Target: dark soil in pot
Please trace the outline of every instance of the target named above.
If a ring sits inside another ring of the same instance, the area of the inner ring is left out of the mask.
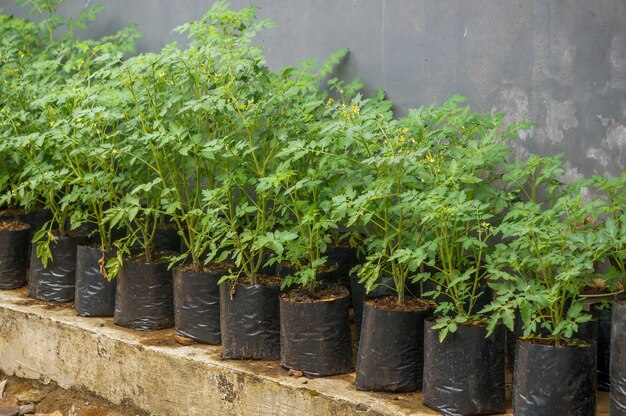
[[[220,318],[222,337],[223,357],[227,359],[249,359],[278,360],[280,356],[280,335],[279,298],[281,279],[276,276],[269,276],[259,275],[256,285],[242,279],[234,284],[227,282],[220,285]]]
[[[434,302],[417,298],[407,298],[403,307],[398,307],[395,296],[386,296],[365,300],[364,309],[361,337],[359,343],[356,373],[356,387],[360,390],[396,392],[408,392],[420,390],[422,386],[424,325],[425,318],[431,316],[435,306]]]
[[[30,226],[28,224],[14,220],[0,220],[0,290],[7,290],[19,288],[26,284],[28,268],[28,261]]]
[[[620,294],[613,303],[612,307],[611,326],[610,368],[610,415],[626,415],[626,295]]]
[[[351,335],[349,323],[349,291],[341,285],[336,285],[311,293],[298,289],[282,294],[280,300],[281,360],[281,367],[298,370],[309,376],[327,376],[346,373],[352,371],[352,352]]]
[[[117,278],[110,281],[105,278],[102,271],[107,261],[114,257],[114,251],[110,250],[103,250],[98,247],[79,245],[77,249],[76,278],[76,282],[75,305],[79,315],[87,317],[107,317],[114,316]]]
[[[175,326],[177,334],[206,344],[219,345],[221,341],[220,320],[220,292],[218,282],[223,275],[228,272],[229,264],[224,263],[207,265],[203,270],[197,270],[191,265],[185,265],[175,268],[173,273],[174,283],[174,302]]]
[[[47,267],[44,267],[41,261],[37,258],[36,251],[36,245],[32,244],[29,280],[29,296],[36,299],[54,302],[70,302],[74,300],[75,294],[76,272],[76,260],[77,246],[86,242],[86,236],[58,236],[55,243],[51,244],[50,247],[52,254],[52,258],[48,263]]]
[[[126,260],[117,277],[118,282],[117,287],[115,309],[113,321],[116,325],[139,330],[153,330],[174,327],[173,289],[172,274],[165,259],[151,263],[145,263],[143,259],[134,259]]]
[[[362,324],[364,300],[374,298],[385,296],[395,296],[396,294],[394,280],[390,277],[385,277],[380,279],[380,285],[376,287],[372,292],[366,293],[365,283],[359,283],[359,277],[351,274],[350,279],[352,303],[354,314],[354,320],[357,336],[359,338]],[[420,284],[407,281],[406,284],[405,292],[408,297],[413,297],[417,298],[421,295]]]
[[[488,338],[486,326],[481,324],[458,326],[457,331],[447,335],[443,342],[439,342],[439,332],[433,328],[434,319],[426,319],[425,324],[424,347],[424,373],[423,404],[446,415],[482,415],[502,413],[506,410],[505,399],[505,386],[504,353],[505,335],[504,326],[498,325],[492,334]]]
[[[595,415],[596,405],[596,355],[595,348],[591,345],[582,343],[570,346],[556,346],[552,343],[538,342],[534,340],[520,339],[517,346],[513,388],[513,409],[515,414],[534,416],[590,416]]]

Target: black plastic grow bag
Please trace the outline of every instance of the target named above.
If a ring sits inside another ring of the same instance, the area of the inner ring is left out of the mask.
[[[592,314],[597,322],[597,372],[598,390],[603,391],[610,391],[610,362],[611,340],[611,318],[612,312],[611,308],[605,308],[601,309],[596,305],[591,308]]]
[[[523,330],[521,318],[519,311],[515,311],[515,318],[514,331],[506,330],[507,356],[507,365],[510,370],[514,370],[515,355],[517,347],[518,338],[523,336]],[[598,351],[599,323],[595,318],[589,321],[581,324],[580,323],[578,332],[574,336],[574,338],[584,341],[592,345]],[[550,331],[540,327],[539,330],[534,334],[546,338],[550,337]]]
[[[446,415],[481,415],[503,413],[506,407],[505,402],[504,352],[505,336],[504,326],[498,325],[490,337],[486,337],[487,331],[485,326],[458,326],[457,331],[447,335],[443,342],[439,342],[439,332],[433,328],[435,321],[428,318],[425,322],[424,349],[424,371],[423,404]]]
[[[52,257],[45,268],[36,255],[36,244],[32,245],[29,281],[29,296],[41,300],[56,302],[69,302],[73,301],[75,296],[76,268],[76,258],[77,246],[85,242],[87,237],[62,236],[56,237],[56,242],[50,245]]]
[[[369,298],[374,298],[384,296],[396,296],[396,291],[392,288],[395,288],[395,281],[390,277],[385,277],[381,278],[377,287],[369,293],[366,293],[365,283],[359,283],[359,278],[355,275],[351,275],[350,278],[352,304],[354,311],[354,320],[357,337],[360,335],[363,315],[363,309],[364,301]],[[421,292],[419,283],[413,283],[406,281],[405,296],[419,297]]]
[[[349,293],[347,289],[343,288],[344,294],[333,301],[317,301],[309,303],[299,303],[291,301],[286,296],[281,296],[280,303],[281,355],[281,367],[299,370],[310,376],[327,376],[346,373],[352,371],[352,351],[351,336],[349,324]]]
[[[172,276],[167,263],[143,263],[126,260],[118,275],[115,309],[113,321],[116,325],[139,330],[153,330],[174,327],[173,287]]]
[[[334,268],[337,281],[339,284],[351,290],[350,270],[358,263],[357,249],[347,246],[329,246],[327,253],[327,264]]]
[[[410,392],[422,389],[424,333],[424,319],[432,315],[433,309],[420,312],[397,311],[381,310],[365,302],[364,307],[362,330],[359,344],[356,373],[356,387],[360,390],[394,392]]]
[[[104,251],[100,248],[79,245],[77,249],[76,278],[76,282],[75,305],[79,315],[87,317],[107,317],[114,316],[117,279],[107,280],[102,274],[99,260],[104,259],[103,265],[114,256],[114,252],[110,250]]]
[[[156,230],[154,240],[154,246],[156,250],[161,251],[170,251],[175,253],[179,253],[184,245],[181,242],[181,238],[178,234],[177,228],[173,227],[158,227]]]
[[[18,219],[30,225],[30,230],[29,241],[31,241],[35,233],[41,229],[46,222],[52,219],[52,214],[49,210],[45,209],[39,209],[23,213],[18,216]]]
[[[220,294],[218,282],[225,272],[206,272],[186,270],[182,268],[176,268],[173,273],[174,283],[174,302],[175,324],[177,334],[203,343],[217,345],[221,344],[220,317]]]
[[[236,283],[234,287],[229,283],[225,283],[220,286],[220,316],[223,351],[223,357],[229,359],[249,359],[278,360],[280,355],[279,286],[270,286]]]
[[[517,346],[513,388],[513,409],[515,414],[534,416],[588,416],[595,415],[596,401],[596,358],[595,349],[592,345],[571,347],[536,344],[523,340],[519,340]]]
[[[30,226],[21,230],[12,230],[0,231],[0,290],[6,290],[19,288],[25,285],[27,276],[28,264],[27,260],[28,258]]]
[[[610,371],[610,415],[626,415],[626,305],[622,304],[626,299],[625,295],[619,295],[612,305],[611,330]]]

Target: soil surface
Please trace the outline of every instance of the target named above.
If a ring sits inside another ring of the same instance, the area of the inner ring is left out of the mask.
[[[585,285],[581,291],[581,295],[585,296],[600,295],[607,295],[613,293],[608,287],[606,287],[595,285]]]
[[[176,254],[172,252],[168,251],[158,251],[153,253],[153,257],[151,262],[147,263],[145,260],[145,255],[143,254],[132,256],[128,260],[138,263],[147,264],[163,264],[169,262],[169,257]]]
[[[403,305],[399,305],[397,302],[397,297],[393,296],[383,296],[378,298],[368,299],[365,302],[370,306],[380,310],[412,312],[422,312],[436,307],[436,303],[434,301],[425,299],[408,297]]]
[[[193,272],[208,272],[215,273],[224,272],[228,270],[232,265],[228,263],[210,263],[204,266],[200,270],[194,263],[189,263],[187,264],[182,264],[176,268],[186,271]]]
[[[31,227],[27,224],[23,222],[15,220],[0,220],[0,231],[17,231],[26,230],[30,228]]]
[[[304,303],[327,302],[348,297],[350,292],[343,286],[336,285],[332,287],[323,288],[314,292],[303,289],[295,289],[281,295],[282,299],[295,303]]]
[[[5,209],[1,211],[0,212],[0,218],[5,217],[14,217],[19,216],[25,214],[25,211],[21,209],[11,208],[7,209]]]
[[[529,344],[542,345],[567,348],[572,347],[586,347],[590,345],[583,341],[575,340],[561,340],[561,343],[557,345],[553,339],[539,338],[524,338],[522,336],[519,340]]]
[[[256,275],[257,284],[270,287],[281,286],[283,279],[278,276],[271,276],[260,274]],[[249,278],[245,277],[247,278],[242,278],[237,281],[237,283],[246,284],[250,285],[252,283]]]
[[[89,234],[83,231],[75,230],[71,230],[73,231],[68,231],[63,237],[83,238],[87,238]],[[61,237],[62,236],[59,229],[53,229],[52,232],[53,236],[57,237]]]
[[[123,405],[115,405],[84,390],[71,389],[67,390],[60,388],[57,384],[52,382],[45,384],[38,381],[23,379],[5,375],[0,372],[0,384],[6,380],[6,385],[4,391],[4,397],[0,392],[0,414],[2,409],[2,401],[7,402],[15,398],[20,406],[34,407],[32,413],[41,413],[52,416],[159,416],[155,413],[147,413],[131,406]]]

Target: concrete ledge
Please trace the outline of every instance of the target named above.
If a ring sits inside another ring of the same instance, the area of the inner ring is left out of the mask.
[[[296,415],[433,415],[437,413],[421,405],[421,394],[387,394],[360,392],[353,386],[354,374],[316,379],[292,378],[274,361],[226,361],[221,359],[221,348],[203,345],[180,346],[173,339],[174,330],[139,332],[117,327],[107,318],[79,318],[71,305],[52,305],[27,298],[24,289],[15,291],[0,291],[0,369],[6,374],[45,381],[52,380],[64,388],[83,388],[116,404],[126,403],[165,416],[192,415]],[[606,394],[602,394],[598,415],[606,415]]]

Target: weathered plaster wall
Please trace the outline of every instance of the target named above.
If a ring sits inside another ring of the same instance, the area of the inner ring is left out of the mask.
[[[595,173],[617,175],[626,168],[626,0],[587,1],[583,0],[254,0],[259,16],[276,20],[277,27],[262,34],[258,41],[264,46],[271,67],[293,65],[306,58],[324,59],[334,51],[346,47],[352,52],[338,73],[347,80],[358,74],[371,92],[382,87],[394,101],[399,115],[412,107],[441,101],[456,93],[469,96],[469,103],[480,112],[505,111],[509,120],[529,119],[537,124],[515,144],[516,155],[521,158],[529,152],[551,153],[564,152],[570,179]],[[139,51],[156,50],[176,38],[169,31],[178,24],[200,17],[208,8],[213,0],[71,0],[63,11],[71,14],[90,4],[105,4],[106,8],[89,33],[94,36],[110,33],[132,22],[137,22],[144,36],[139,42]],[[12,0],[0,0],[6,11],[19,12]],[[234,0],[235,8],[250,4],[251,0]]]

